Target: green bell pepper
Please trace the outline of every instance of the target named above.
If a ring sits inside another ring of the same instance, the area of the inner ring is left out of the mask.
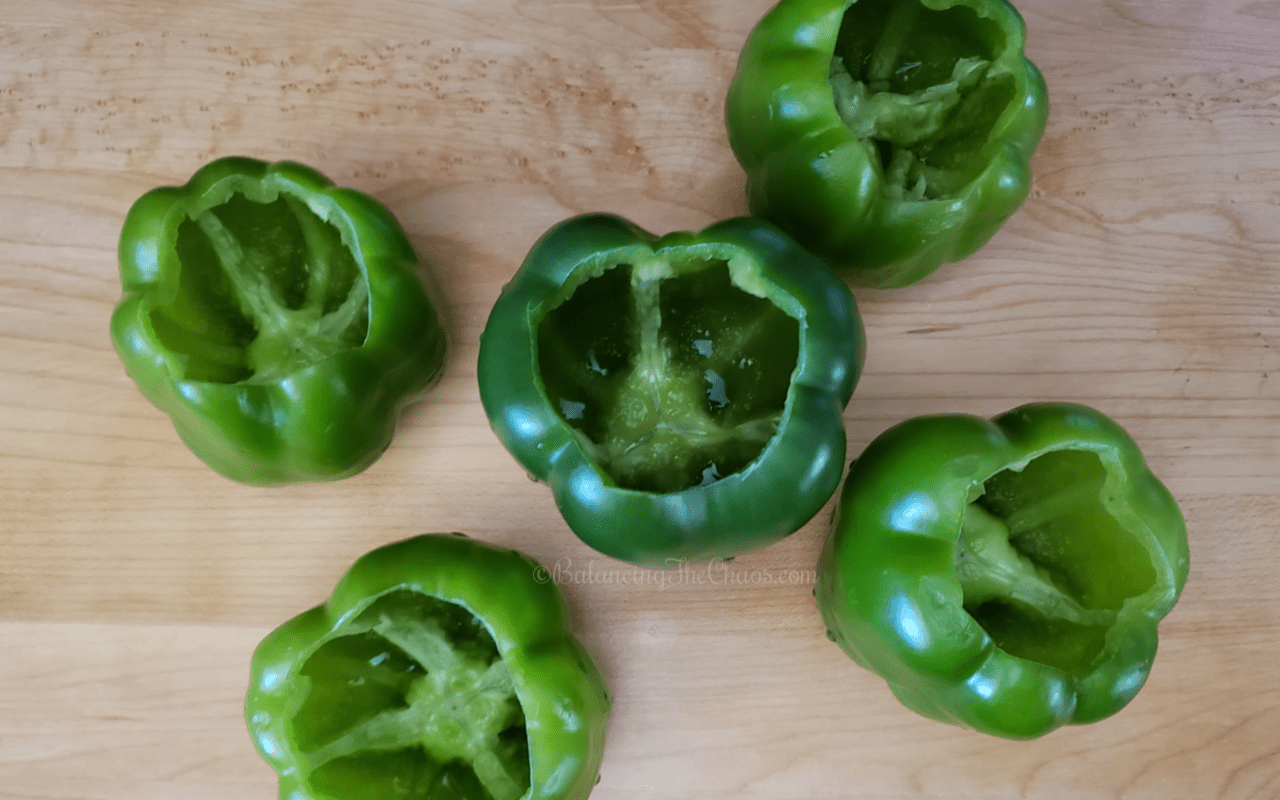
[[[685,561],[732,556],[784,538],[808,521],[834,493],[842,473],[846,439],[842,416],[860,372],[864,353],[863,326],[848,288],[822,264],[769,224],[747,218],[723,221],[697,233],[676,232],[658,238],[613,215],[590,215],[564,221],[542,236],[495,304],[482,336],[478,368],[480,396],[496,435],[533,477],[548,484],[567,523],[580,538],[601,553],[639,565],[671,568]]]
[[[279,774],[280,800],[583,800],[597,783],[611,701],[599,670],[569,631],[563,599],[545,571],[526,556],[456,534],[426,534],[382,547],[360,557],[341,579],[327,602],[288,621],[265,638],[254,652],[244,714],[258,752]]]
[[[337,188],[319,173],[299,164],[233,157],[217,160],[200,169],[184,187],[162,187],[146,193],[129,209],[118,246],[123,295],[111,319],[111,335],[117,351],[143,395],[171,418],[179,436],[195,454],[222,475],[244,483],[264,485],[348,477],[369,466],[389,446],[401,407],[433,384],[443,369],[446,338],[439,316],[417,272],[417,258],[400,225],[384,206],[357,191]]]
[[[833,527],[820,559],[815,595],[830,637],[858,663],[883,677],[901,702],[922,715],[1007,738],[1033,738],[1063,725],[1095,722],[1122,709],[1143,686],[1157,650],[1157,624],[1173,607],[1187,578],[1189,558],[1185,522],[1172,496],[1150,471],[1134,441],[1113,421],[1085,405],[1044,403],[1021,406],[991,421],[963,415],[920,417],[899,424],[875,439],[850,468]]]
[[[902,286],[923,279],[943,263],[962,259],[983,246],[1028,197],[1031,179],[1028,161],[1047,123],[1047,89],[1041,73],[1024,57],[1025,23],[1005,0],[785,0],[768,12],[747,38],[726,100],[726,124],[731,147],[746,172],[751,213],[774,222],[857,284],[882,287]]]

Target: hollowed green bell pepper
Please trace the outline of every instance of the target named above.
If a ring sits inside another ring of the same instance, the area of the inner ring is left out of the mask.
[[[144,396],[171,417],[179,436],[195,454],[222,475],[244,483],[265,485],[347,477],[369,466],[389,446],[401,407],[433,384],[443,368],[446,334],[417,270],[418,259],[399,224],[384,206],[357,191],[338,188],[311,168],[288,162],[271,164],[248,158],[222,158],[203,167],[184,186],[159,188],[145,194],[129,209],[119,241],[119,263],[124,292],[111,320],[111,334],[116,350]]]
[[[681,561],[727,557],[774,542],[803,526],[833,494],[843,467],[845,436],[842,417],[863,364],[864,334],[853,298],[841,280],[774,227],[754,219],[728,220],[697,233],[681,232],[656,237],[615,216],[591,215],[562,222],[541,237],[495,304],[482,336],[478,370],[481,399],[497,436],[533,477],[549,484],[561,513],[576,534],[599,552],[640,565],[675,568]]]
[[[725,102],[729,141],[746,174],[751,213],[773,221],[855,283],[883,287],[902,286],[922,279],[942,264],[966,257],[985,244],[1028,197],[1031,181],[1028,161],[1043,132],[1047,116],[1047,90],[1042,75],[1024,55],[1025,24],[1015,9],[1004,0],[783,0],[761,20],[746,41]]]
[[[563,600],[544,570],[526,556],[455,534],[427,534],[382,547],[362,556],[341,579],[327,602],[288,621],[265,638],[254,652],[245,710],[249,731],[260,754],[279,774],[280,800],[583,800],[597,783],[611,701],[601,673],[569,631]]]
[[[882,676],[903,704],[925,716],[1014,739],[1037,737],[1063,725],[1095,722],[1122,709],[1144,685],[1157,650],[1157,625],[1177,600],[1188,575],[1188,542],[1183,518],[1171,494],[1151,473],[1134,441],[1114,421],[1083,405],[1046,403],[1022,406],[990,421],[963,415],[921,417],[904,422],[876,438],[850,468],[833,527],[820,559],[815,596],[830,637],[858,663]]]

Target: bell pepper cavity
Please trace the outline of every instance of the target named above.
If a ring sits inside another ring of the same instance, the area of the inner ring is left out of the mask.
[[[529,788],[529,756],[524,714],[514,689],[511,674],[483,623],[460,605],[402,589],[386,594],[335,631],[335,636],[303,662],[299,673],[310,681],[310,690],[292,719],[298,747],[303,751],[311,785],[319,792],[338,797],[423,797],[450,796],[518,800]]]
[[[1066,449],[1040,455],[1019,470],[1005,469],[985,481],[982,496],[967,505],[956,551],[956,569],[963,592],[965,609],[1005,652],[1083,677],[1094,667],[1125,600],[1152,590],[1158,580],[1148,552],[1107,507],[1115,504],[1115,491],[1108,492],[1107,472],[1096,453]]]
[[[830,82],[839,116],[882,168],[886,190],[898,200],[932,200],[949,198],[977,178],[987,164],[980,156],[998,118],[1014,98],[1016,88],[1011,73],[998,59],[1003,38],[997,25],[965,5],[933,10],[914,0],[856,0],[844,14],[831,63]]]
[[[251,199],[252,184],[245,184],[223,201],[203,209],[192,209],[178,227],[176,249],[180,267],[174,300],[151,310],[151,321],[162,344],[185,356],[185,378],[223,383],[272,383],[293,372],[309,367],[336,353],[362,344],[369,326],[369,283],[339,229],[319,218],[302,200],[271,187],[260,187],[259,199]],[[200,320],[217,320],[217,328],[191,329]]]
[[[798,322],[769,301],[735,287],[727,260],[658,261],[651,259],[613,266],[579,286],[565,302],[550,311],[538,326],[539,367],[546,392],[595,458],[619,486],[642,491],[669,492],[711,483],[739,471],[755,459],[778,428],[799,349]]]

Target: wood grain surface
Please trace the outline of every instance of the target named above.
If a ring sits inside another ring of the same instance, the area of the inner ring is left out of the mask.
[[[589,551],[564,526],[545,487],[529,481],[491,433],[478,400],[474,374],[479,333],[498,291],[545,228],[580,211],[615,211],[656,232],[695,228],[745,212],[744,178],[727,145],[720,111],[741,43],[771,0],[312,0],[1,2],[0,30],[0,799],[12,800],[265,800],[276,797],[275,774],[256,756],[240,716],[251,649],[276,624],[323,599],[349,562],[370,548],[424,530],[456,530],[521,549],[556,571],[582,638],[601,663],[617,698],[597,797],[603,800],[734,798],[1259,798],[1280,798],[1280,19],[1277,0],[1022,0],[1031,56],[1047,77],[1052,103],[1030,200],[979,254],[905,290],[856,292],[870,337],[866,371],[846,415],[851,457],[888,425],[916,414],[957,410],[989,416],[1031,399],[1081,400],[1117,418],[1135,437],[1185,510],[1193,567],[1183,599],[1163,625],[1161,651],[1146,689],[1116,718],[1028,743],[1010,743],[916,718],[826,639],[810,591],[828,513],[783,542],[729,564],[646,575]],[[228,154],[300,160],[383,201],[395,212],[444,287],[452,346],[443,383],[404,415],[392,448],[367,472],[341,483],[260,490],[227,482],[198,461],[126,376],[106,332],[120,288],[114,249],[126,209],[149,187],[182,182],[205,161]]]

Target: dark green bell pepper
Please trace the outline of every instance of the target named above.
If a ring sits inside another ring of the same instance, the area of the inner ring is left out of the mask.
[[[111,335],[117,351],[143,395],[171,418],[180,437],[195,454],[222,475],[244,483],[265,485],[346,477],[365,469],[389,446],[401,407],[433,384],[443,369],[446,334],[417,270],[418,259],[399,224],[384,205],[354,190],[337,188],[319,173],[299,164],[233,157],[217,160],[200,169],[185,186],[159,188],[145,194],[129,209],[118,245],[123,294],[111,320]]]
[[[478,369],[480,396],[497,436],[533,477],[548,484],[565,519],[576,534],[599,552],[639,565],[676,568],[682,561],[728,557],[769,544],[797,530],[819,510],[839,486],[846,441],[842,417],[864,361],[863,324],[847,287],[821,263],[772,226],[754,219],[727,220],[700,231],[654,236],[615,216],[588,214],[556,225],[537,242],[494,306],[481,339]]]
[[[985,244],[1026,199],[1032,182],[1028,163],[1047,122],[1047,90],[1042,75],[1024,55],[1025,25],[1017,11],[1005,0],[783,0],[765,15],[747,39],[725,103],[729,142],[747,174],[747,195],[752,213],[774,222],[857,284],[882,287],[902,286],[923,279],[943,263],[963,259]]]
[[[1149,470],[1136,444],[1116,423],[1094,410],[1080,405],[1047,403],[1022,406],[990,421],[963,415],[922,417],[906,421],[876,438],[852,464],[819,566],[815,595],[830,637],[858,663],[882,676],[904,705],[928,717],[1013,739],[1037,737],[1063,725],[1095,722],[1122,709],[1144,685],[1157,650],[1157,624],[1173,607],[1187,578],[1189,558],[1185,522],[1172,496]]]
[[[279,774],[280,800],[583,800],[597,783],[611,701],[602,674],[569,631],[564,602],[545,571],[528,557],[456,534],[427,534],[382,547],[360,557],[341,579],[327,602],[288,621],[265,638],[254,652],[245,710],[249,731],[260,754]]]

